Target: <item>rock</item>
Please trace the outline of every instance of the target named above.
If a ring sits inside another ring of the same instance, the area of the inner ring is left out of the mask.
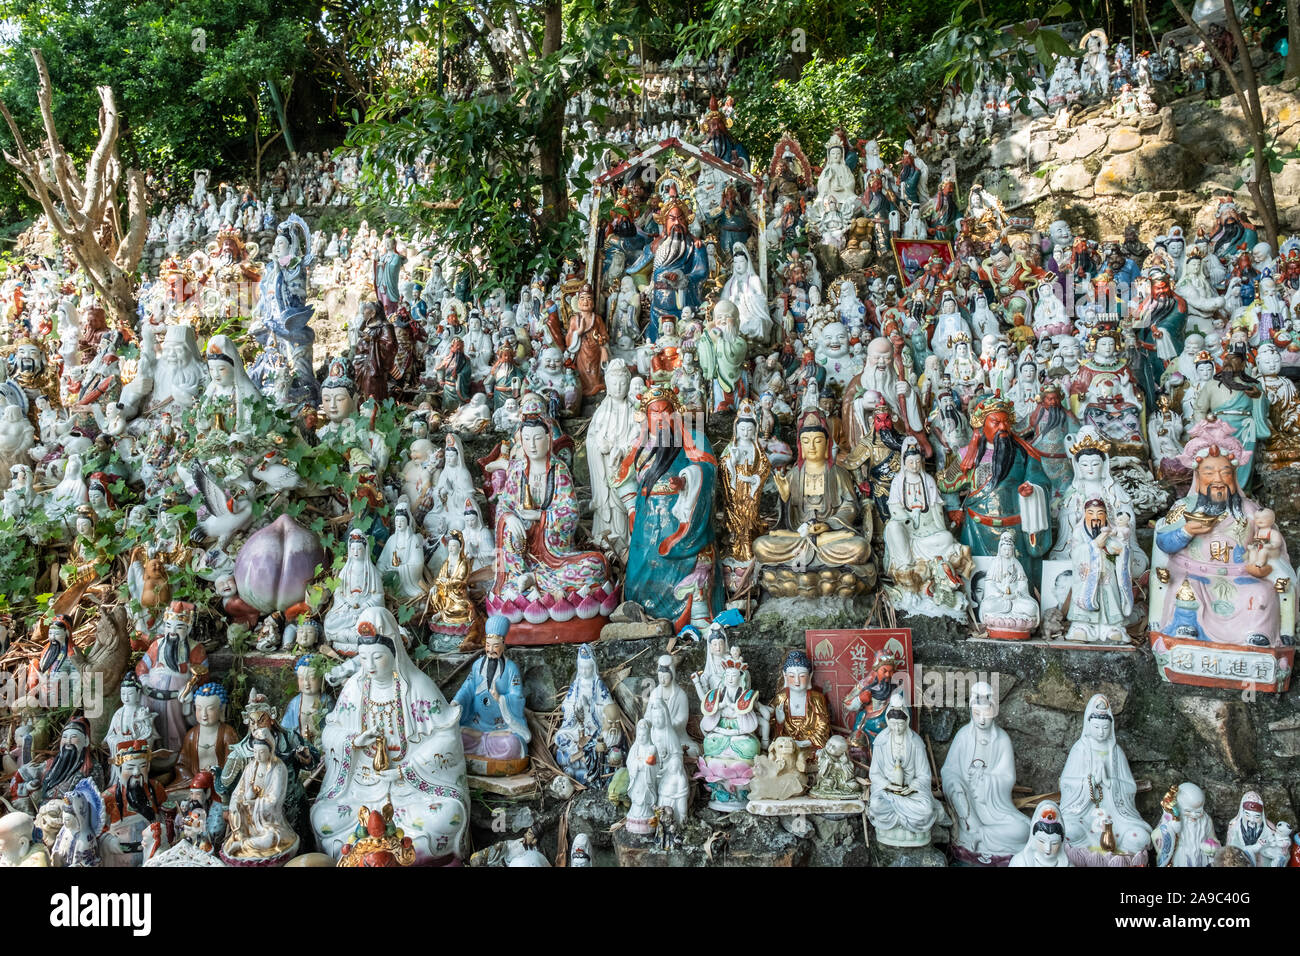
[[[1284,165],[1283,169],[1272,177],[1274,192],[1278,207],[1293,206],[1300,201],[1300,163],[1291,162]]]
[[[872,865],[880,867],[944,867],[948,866],[946,856],[933,846],[901,848],[882,845],[877,841],[873,841],[871,846],[872,854]]]
[[[1102,693],[1108,698],[1113,713],[1121,714],[1128,697],[1128,690],[1121,685],[1104,681],[1091,685],[1086,692],[1076,683],[1055,670],[1049,670],[1033,689],[1026,696],[1028,703],[1064,711],[1083,713],[1091,696],[1096,693]]]
[[[472,789],[496,795],[517,798],[531,795],[537,788],[537,782],[533,774],[519,774],[505,777],[490,777],[469,775],[468,780]]]
[[[604,626],[599,636],[602,641],[665,639],[672,635],[672,627],[668,621],[649,621],[638,623],[611,623]]]
[[[1094,126],[1084,126],[1079,128],[1072,137],[1061,144],[1056,154],[1059,159],[1064,162],[1070,162],[1091,155],[1104,147],[1107,139],[1105,131]]]
[[[1172,142],[1176,141],[1177,128],[1173,118],[1173,113],[1170,108],[1166,107],[1160,111],[1161,123],[1159,130],[1156,135],[1158,140],[1165,142]]]
[[[1278,86],[1278,89],[1284,92],[1295,92],[1300,79],[1293,77],[1282,81]]]
[[[993,144],[989,154],[988,165],[992,167],[1002,167],[1023,164],[1029,153],[1030,131],[1029,127],[1025,127]]]
[[[1092,184],[1092,176],[1084,165],[1076,162],[1053,171],[1050,181],[1050,188],[1055,193],[1072,193],[1077,192]]]
[[[1127,127],[1119,127],[1112,132],[1108,141],[1107,147],[1110,153],[1120,153],[1135,149],[1142,145],[1143,138],[1137,131]]]
[[[1214,748],[1237,777],[1251,775],[1257,767],[1252,726],[1245,703],[1239,700],[1226,701],[1198,696],[1179,696],[1176,701],[1177,708],[1188,720],[1199,737]]]
[[[1132,195],[1139,192],[1155,190],[1177,190],[1185,188],[1200,170],[1201,165],[1189,151],[1177,143],[1149,142],[1135,150],[1112,157],[1100,168],[1095,184],[1096,194],[1100,196]]]

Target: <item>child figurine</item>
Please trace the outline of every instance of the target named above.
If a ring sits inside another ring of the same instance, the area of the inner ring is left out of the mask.
[[[1248,554],[1248,564],[1265,568],[1266,572],[1271,573],[1273,562],[1285,563],[1284,552],[1285,546],[1282,534],[1275,528],[1275,513],[1272,509],[1262,508],[1254,514],[1254,534],[1247,548]],[[1280,573],[1278,577],[1293,577],[1288,566],[1285,573]]]

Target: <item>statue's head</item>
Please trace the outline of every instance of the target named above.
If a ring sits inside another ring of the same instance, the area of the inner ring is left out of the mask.
[[[1029,844],[1036,853],[1044,857],[1055,857],[1062,849],[1065,837],[1064,825],[1058,806],[1051,801],[1043,801],[1036,809],[1032,823]]]
[[[1113,741],[1114,727],[1113,715],[1107,698],[1103,695],[1097,693],[1090,701],[1085,713],[1085,725],[1084,732],[1087,737],[1098,742]]]
[[[721,299],[714,306],[712,316],[714,325],[734,332],[739,323],[739,307],[728,299]]]
[[[1003,561],[1016,559],[1016,552],[1015,533],[1011,531],[1005,531],[999,536],[998,555]]]
[[[997,696],[991,685],[982,681],[974,684],[971,689],[969,701],[972,721],[978,729],[986,729],[992,725],[997,715],[998,709],[998,703]]]
[[[1198,785],[1188,782],[1184,782],[1177,787],[1177,803],[1182,819],[1186,822],[1197,823],[1205,818],[1205,793]]]
[[[803,462],[808,463],[820,464],[828,461],[830,450],[829,434],[824,423],[816,415],[808,417],[801,427],[799,435],[800,458]]]
[[[216,682],[208,682],[199,687],[194,694],[194,710],[196,722],[201,726],[208,727],[214,727],[220,724],[224,718],[228,695],[224,687]]]
[[[886,725],[893,736],[897,738],[905,735],[910,721],[910,711],[907,705],[906,697],[902,689],[897,689],[891,695],[886,712]]]
[[[668,654],[664,654],[659,657],[657,663],[656,679],[659,686],[666,688],[672,686],[675,680],[675,668],[673,662],[672,656]]]
[[[323,685],[323,674],[319,665],[323,659],[321,655],[313,653],[307,653],[300,656],[294,663],[296,682],[300,693],[311,695],[319,695]]]
[[[727,660],[724,666],[724,685],[729,689],[735,689],[741,685],[743,677],[742,667],[732,660]]]
[[[526,458],[532,462],[545,462],[549,457],[552,445],[552,439],[550,427],[545,421],[539,418],[525,418],[522,423],[519,430],[521,444]]]
[[[132,670],[124,677],[120,685],[119,693],[123,707],[132,708],[138,706],[141,698],[141,686],[138,678]]]
[[[783,675],[785,687],[792,690],[808,690],[811,686],[811,663],[806,653],[797,649],[788,653],[783,666]]]
[[[11,860],[19,859],[27,853],[31,846],[34,823],[33,818],[25,812],[15,811],[0,816],[0,859]]]

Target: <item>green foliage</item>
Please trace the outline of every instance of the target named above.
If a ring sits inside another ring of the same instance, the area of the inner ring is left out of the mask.
[[[348,134],[347,145],[361,150],[363,161],[361,196],[365,203],[384,204],[401,194],[411,215],[431,227],[454,255],[474,264],[482,281],[516,284],[555,264],[561,256],[582,244],[581,225],[570,213],[570,202],[584,195],[593,155],[565,182],[573,157],[561,144],[560,131],[566,100],[586,89],[600,95],[625,92],[633,76],[624,66],[630,49],[627,21],[612,22],[609,12],[604,20],[570,22],[555,52],[513,58],[509,76],[496,75],[466,94],[429,83],[391,86]],[[403,187],[402,174],[408,164],[432,156],[432,170],[422,187]],[[600,123],[601,111],[593,108],[590,118]],[[494,66],[499,67],[501,56],[493,49]]]
[[[320,10],[308,0],[89,0],[0,0],[0,14],[16,31],[15,43],[0,50],[0,95],[28,136],[39,131],[35,67],[28,50],[39,49],[47,62],[54,87],[54,115],[67,150],[78,162],[87,158],[98,137],[96,85],[112,86],[123,123],[119,149],[123,162],[184,182],[195,168],[212,168],[220,175],[241,171],[253,160],[253,125],[265,121],[266,104],[256,105],[263,80],[275,80],[283,90],[299,73],[315,70],[305,40]],[[19,196],[14,174],[5,165],[0,171],[0,219],[16,218],[31,202]],[[293,122],[312,131],[333,119],[326,96],[306,96]],[[318,89],[323,78],[312,76],[310,85]],[[7,147],[8,130],[2,131],[0,139]]]
[[[899,63],[888,54],[869,45],[866,50],[832,62],[815,54],[795,81],[780,78],[770,59],[755,56],[744,61],[734,85],[737,107],[733,135],[746,144],[756,161],[765,164],[780,136],[787,130],[797,137],[812,162],[819,162],[824,154],[823,145],[830,131],[841,125],[852,138],[878,138],[884,150],[889,142],[900,142],[908,136],[909,109],[917,100],[916,91],[932,85],[938,70],[917,59]]]

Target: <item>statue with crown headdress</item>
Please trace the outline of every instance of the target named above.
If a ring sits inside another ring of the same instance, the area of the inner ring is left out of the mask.
[[[578,517],[577,488],[568,465],[556,452],[553,428],[539,397],[530,395],[523,401],[517,443],[521,453],[509,460],[497,502],[495,575],[487,599],[488,614],[507,616],[512,626],[510,643],[523,644],[593,641],[617,602],[618,588],[602,552],[577,549]]]
[[[680,319],[684,306],[698,312],[701,304],[700,286],[711,270],[709,256],[701,240],[693,236],[690,229],[696,214],[677,193],[674,185],[669,187],[669,197],[655,217],[661,231],[654,241],[653,282],[650,319],[646,329],[647,338],[652,342],[657,341],[660,318]]]
[[[803,414],[798,427],[799,457],[794,467],[773,475],[781,501],[781,526],[754,541],[754,554],[763,566],[763,587],[781,596],[816,596],[833,593],[851,597],[866,587],[872,551],[870,539],[856,533],[862,510],[850,472],[834,462],[830,429],[824,415],[816,410]]]
[[[1240,467],[1252,457],[1226,421],[1214,420],[1193,424],[1181,461],[1194,474],[1189,492],[1156,524],[1149,603],[1150,639],[1162,677],[1173,682],[1283,692],[1288,687],[1294,660],[1295,580],[1285,543],[1272,527],[1273,514],[1245,495],[1239,483]]]
[[[1041,453],[1014,431],[1014,404],[995,394],[982,400],[971,409],[970,422],[975,433],[962,456],[937,477],[938,488],[945,493],[961,496],[961,540],[975,556],[997,556],[1003,531],[1014,531],[1016,554],[1023,564],[1030,581],[1037,580],[1039,559],[1051,549],[1052,536],[1046,496],[1051,484],[1042,466]]]
[[[631,525],[630,553],[639,559],[629,562],[624,585],[625,598],[640,605],[653,617],[669,620],[678,629],[692,623],[705,627],[724,607],[723,583],[718,571],[718,551],[713,506],[718,464],[699,415],[684,412],[675,391],[665,383],[654,383],[642,392],[641,403],[645,416],[638,439],[616,468],[614,481],[620,483],[634,477],[636,488]]]

